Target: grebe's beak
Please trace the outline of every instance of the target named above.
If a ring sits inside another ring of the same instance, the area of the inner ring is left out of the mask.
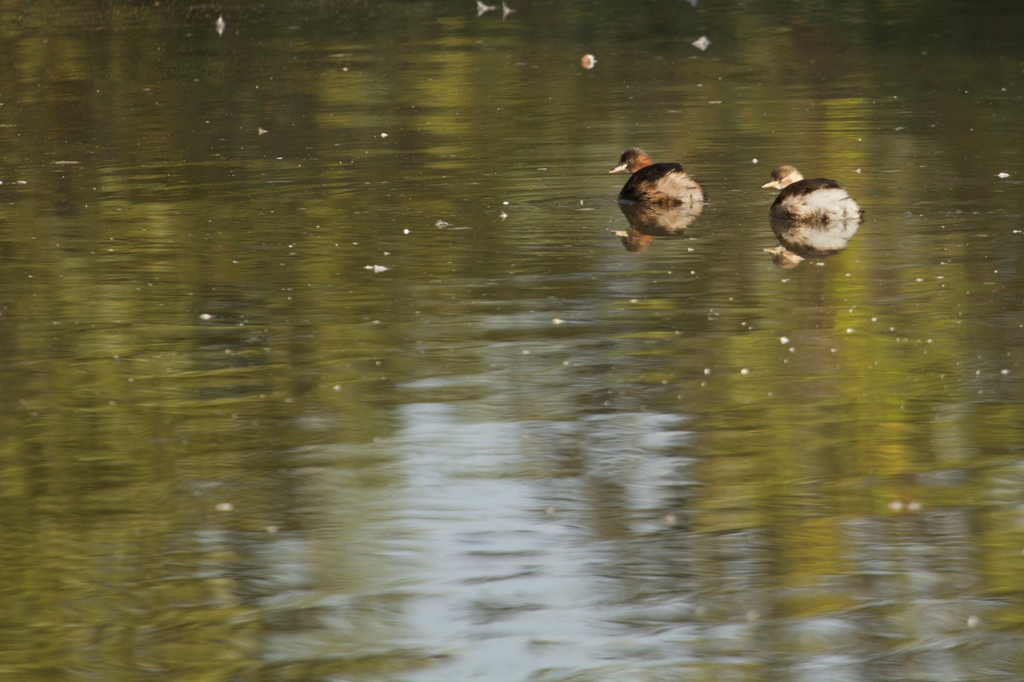
[[[762,185],[762,188],[770,188],[781,189],[779,180],[774,180]]]
[[[614,173],[624,171],[628,169],[628,163],[621,163],[610,170],[609,173]]]

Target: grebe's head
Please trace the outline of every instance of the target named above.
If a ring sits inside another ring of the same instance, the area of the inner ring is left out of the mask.
[[[804,179],[801,173],[794,167],[790,165],[783,165],[772,170],[770,181],[761,187],[768,188],[782,189],[794,183]]]
[[[634,147],[623,152],[617,165],[608,172],[613,173],[627,170],[632,173],[651,165],[653,163],[650,157],[641,149]]]

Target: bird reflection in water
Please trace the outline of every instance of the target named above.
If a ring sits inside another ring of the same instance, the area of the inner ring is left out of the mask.
[[[779,242],[779,246],[762,249],[771,255],[773,263],[778,267],[784,269],[794,268],[805,259],[829,257],[845,250],[851,238],[857,233],[861,221],[859,216],[842,220],[810,221],[781,220],[774,217],[770,218],[771,227]]]
[[[619,201],[619,207],[631,227],[628,231],[614,231],[615,236],[619,236],[625,249],[635,253],[645,251],[656,236],[680,236],[703,211],[704,205],[702,201],[698,201],[674,206],[637,202]]]

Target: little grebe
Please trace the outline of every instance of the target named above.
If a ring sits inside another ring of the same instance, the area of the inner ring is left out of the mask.
[[[623,152],[617,165],[608,172],[612,173],[627,170],[633,174],[619,193],[619,200],[670,205],[695,204],[704,204],[706,197],[703,188],[683,171],[682,165],[675,163],[662,163],[654,164],[649,156],[640,149],[634,147]]]
[[[834,180],[822,178],[804,179],[801,173],[793,166],[783,165],[773,169],[770,181],[762,186],[766,188],[774,188],[782,190],[770,208],[771,215],[779,219],[815,222],[826,222],[834,220],[859,220],[864,213],[848,194],[841,184]]]

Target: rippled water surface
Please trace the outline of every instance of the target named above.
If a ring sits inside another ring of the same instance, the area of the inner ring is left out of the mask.
[[[1024,16],[1014,2],[665,2],[516,2],[478,14],[471,1],[193,4],[43,2],[0,6],[7,66],[0,74],[0,670],[3,680],[563,681],[1024,679],[1024,232]],[[843,183],[865,211],[864,222],[822,229],[769,222],[769,171],[784,162]],[[631,145],[686,167],[711,198],[697,211],[647,212],[614,201],[624,177],[606,173]]]

